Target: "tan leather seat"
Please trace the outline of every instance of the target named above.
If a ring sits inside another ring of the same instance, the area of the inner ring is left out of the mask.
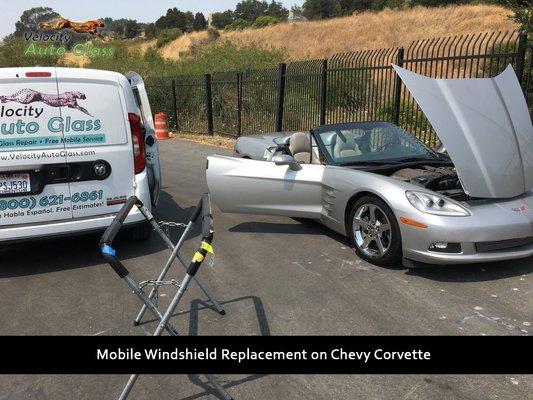
[[[346,140],[344,141],[338,136],[336,136],[335,141],[333,148],[333,156],[336,158],[354,157],[362,154],[358,146],[353,137],[345,137]]]
[[[289,146],[291,153],[296,160],[297,161],[303,163],[310,163],[311,159],[311,149],[310,134],[307,132],[296,132],[291,136]]]

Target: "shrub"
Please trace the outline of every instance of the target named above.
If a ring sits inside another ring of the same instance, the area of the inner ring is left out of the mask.
[[[247,21],[243,19],[239,18],[237,19],[236,19],[230,24],[225,27],[225,29],[230,30],[240,30],[245,29],[251,26],[251,24]]]
[[[130,47],[127,42],[118,40],[107,43],[107,45],[114,48],[113,56],[109,57],[97,57],[91,58],[89,62],[85,67],[99,69],[116,71],[123,73],[132,70],[137,72],[143,76],[170,76],[176,71],[178,62],[166,59],[160,55],[155,47],[151,47],[143,54],[139,49]]]
[[[207,29],[208,39],[212,42],[218,40],[220,37],[220,32],[216,29],[211,27]]]
[[[511,0],[509,3],[514,14],[510,17],[515,21],[520,24],[520,28],[530,36],[533,35],[533,5],[530,1],[522,0]]]
[[[221,29],[225,28],[227,25],[231,24],[234,19],[233,12],[234,11],[228,10],[227,11],[221,12],[217,12],[213,13],[211,17],[211,21],[212,25],[216,28]]]
[[[157,39],[156,46],[159,48],[164,46],[169,43],[173,41],[182,35],[182,31],[178,28],[172,28],[168,29],[163,29],[159,34]]]
[[[22,39],[11,36],[0,42],[0,67],[13,67],[36,66],[54,66],[62,64],[62,57],[55,55],[37,56],[24,54],[29,45],[41,46],[32,42],[27,42]]]
[[[255,20],[255,21],[252,26],[255,28],[260,28],[272,25],[276,25],[281,21],[276,17],[268,15],[264,15],[259,17]]]
[[[123,73],[132,70],[137,72],[144,77],[173,77],[181,75],[196,75],[220,71],[232,71],[265,68],[275,66],[285,58],[286,54],[282,50],[268,49],[255,45],[238,46],[229,41],[217,42],[201,48],[193,54],[187,53],[178,61],[166,59],[159,54],[157,49],[154,45],[143,54],[139,49],[128,46],[128,42],[117,40],[106,44],[115,49],[112,57],[97,57],[91,58],[85,67],[115,71]]]
[[[182,59],[178,62],[179,74],[200,74],[218,71],[244,71],[252,69],[260,69],[275,66],[287,56],[283,50],[264,48],[256,44],[244,45],[240,46],[230,41],[226,40],[204,48],[197,54]]]

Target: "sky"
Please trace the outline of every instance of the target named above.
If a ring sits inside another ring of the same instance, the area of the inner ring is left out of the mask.
[[[203,12],[206,16],[210,12],[223,11],[227,9],[234,9],[239,0],[134,0],[93,0],[89,1],[73,0],[54,0],[48,1],[20,0],[16,1],[10,0],[0,0],[1,7],[0,16],[0,38],[14,31],[16,22],[24,10],[39,6],[50,7],[66,18],[79,22],[102,17],[123,18],[135,19],[140,22],[153,22],[162,15],[166,13],[166,9],[176,7],[182,11]],[[288,8],[295,4],[301,4],[304,0],[280,0]]]

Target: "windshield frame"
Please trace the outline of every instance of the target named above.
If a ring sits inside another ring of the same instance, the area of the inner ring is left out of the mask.
[[[353,128],[357,129],[358,126],[365,125],[374,124],[378,127],[384,124],[389,125],[402,130],[408,134],[411,138],[427,150],[434,157],[425,159],[421,158],[420,162],[441,162],[446,161],[437,152],[426,145],[407,131],[388,121],[364,121],[360,122],[353,122],[322,125],[312,128],[310,132],[318,146],[319,150],[323,155],[328,165],[339,166],[359,166],[364,167],[380,165],[389,165],[398,164],[398,159],[383,160],[354,162],[340,162],[333,159],[320,137],[321,133]]]

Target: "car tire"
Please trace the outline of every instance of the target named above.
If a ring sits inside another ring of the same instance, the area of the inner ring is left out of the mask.
[[[148,240],[151,236],[153,231],[153,229],[150,223],[149,222],[145,222],[141,224],[132,228],[130,231],[129,235],[131,240],[136,242],[139,241],[144,241]]]
[[[390,208],[383,200],[376,196],[369,195],[358,199],[352,206],[347,223],[348,233],[353,244],[357,255],[365,261],[381,266],[385,266],[397,264],[401,261],[402,253],[402,246],[401,235],[397,220],[394,214]],[[373,214],[374,220],[371,219]]]

